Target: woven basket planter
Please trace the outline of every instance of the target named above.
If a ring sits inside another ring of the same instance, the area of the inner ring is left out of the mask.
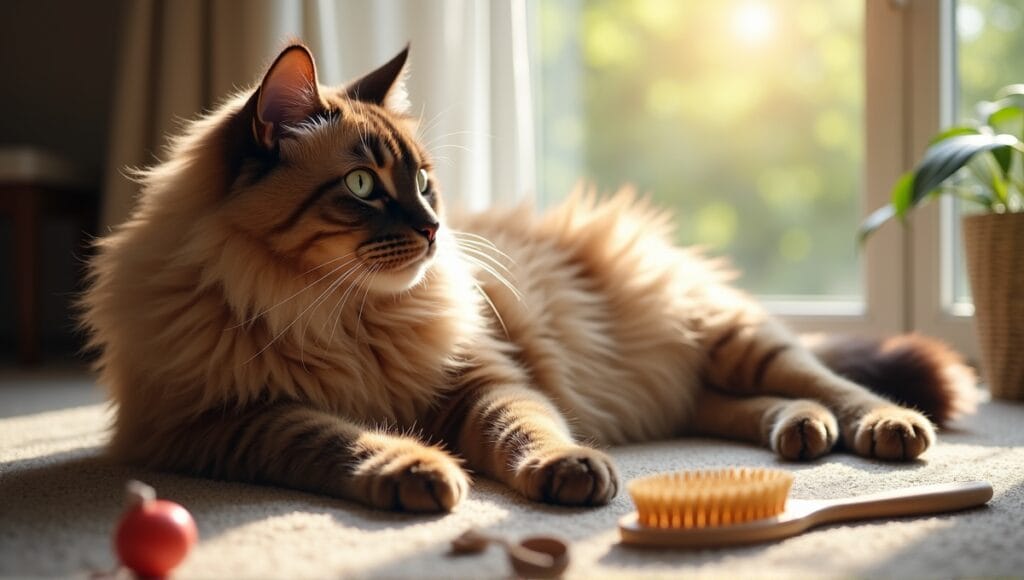
[[[993,397],[1014,400],[1024,400],[1024,213],[984,214],[963,217],[962,221],[966,259],[971,289],[975,306],[975,321],[981,352],[983,369]]]

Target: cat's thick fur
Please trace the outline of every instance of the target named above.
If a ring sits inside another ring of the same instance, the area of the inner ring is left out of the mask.
[[[564,504],[603,504],[615,495],[619,484],[611,459],[593,447],[693,434],[717,435],[767,445],[787,459],[814,459],[839,444],[861,455],[900,461],[918,457],[934,441],[933,424],[922,414],[895,404],[832,372],[748,297],[728,286],[729,274],[717,263],[669,243],[669,219],[626,191],[603,202],[583,191],[539,218],[527,209],[496,210],[446,223],[428,155],[414,137],[414,121],[404,114],[401,79],[406,53],[345,88],[320,87],[311,56],[300,45],[286,48],[256,90],[237,96],[175,139],[165,162],[143,173],[137,209],[130,220],[99,242],[83,318],[98,351],[100,376],[118,407],[110,450],[125,461],[217,477],[266,482],[337,495],[384,508],[430,511],[451,509],[468,491],[467,469],[505,482],[532,499]],[[946,358],[929,359],[933,388],[972,381],[959,359],[938,345],[926,345]],[[853,366],[871,366],[862,355]]]

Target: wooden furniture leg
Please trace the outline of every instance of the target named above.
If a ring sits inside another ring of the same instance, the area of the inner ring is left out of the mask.
[[[36,364],[39,360],[38,306],[39,270],[38,265],[40,214],[40,205],[39,194],[31,188],[27,188],[15,194],[14,235],[14,264],[16,283],[16,300],[18,305],[17,340],[18,362],[23,365]]]

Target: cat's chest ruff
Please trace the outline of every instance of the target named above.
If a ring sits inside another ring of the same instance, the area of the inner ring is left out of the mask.
[[[412,321],[401,316],[376,315],[364,312],[364,323],[353,332],[343,337],[338,345],[353,375],[349,384],[331,389],[337,410],[358,419],[374,422],[385,420],[403,423],[415,423],[425,410],[448,390],[452,366],[466,346],[467,334],[461,331],[458,323],[447,316],[434,316]]]

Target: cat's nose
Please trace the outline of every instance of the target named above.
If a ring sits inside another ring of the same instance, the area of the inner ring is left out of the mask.
[[[440,224],[434,223],[422,225],[415,229],[422,235],[431,243],[435,242],[436,235],[439,225]]]

